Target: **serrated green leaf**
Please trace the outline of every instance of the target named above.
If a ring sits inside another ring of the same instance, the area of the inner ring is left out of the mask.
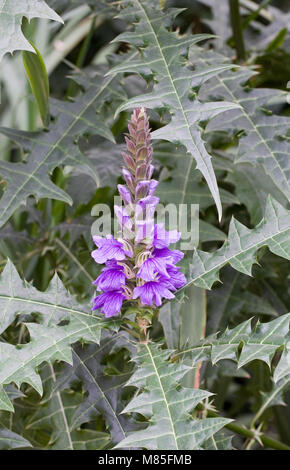
[[[196,170],[196,166],[194,161],[189,154],[184,151],[183,147],[179,146],[177,147],[167,143],[165,144],[159,143],[154,149],[154,157],[169,169],[164,176],[161,172],[161,178],[156,193],[161,199],[163,203],[186,204],[199,204],[199,210],[204,210],[209,207],[214,203],[207,185],[202,180],[202,175]],[[221,201],[223,205],[240,204],[236,196],[221,188],[220,191]]]
[[[6,343],[0,343],[0,386],[14,382],[18,387],[24,382],[29,384],[41,394],[42,390],[41,378],[36,370],[37,366],[46,361],[60,360],[72,363],[71,343],[81,340],[99,343],[102,328],[118,328],[116,322],[107,322],[92,315],[89,306],[78,304],[67,292],[56,276],[46,292],[41,292],[21,280],[16,270],[9,261],[0,279],[0,316],[3,326],[7,327],[16,317],[18,313],[30,313],[37,312],[39,316],[39,323],[25,323],[30,335],[30,342],[16,346]],[[6,410],[9,404],[2,388],[1,393],[3,400],[2,405]]]
[[[220,431],[214,435],[209,439],[205,442],[203,446],[204,450],[233,450],[232,443],[233,436],[231,435],[227,435],[222,431]]]
[[[33,18],[45,18],[60,22],[63,22],[61,18],[43,0],[29,0],[29,2],[21,0],[1,0],[0,3],[0,62],[6,53],[12,53],[16,50],[23,50],[35,52],[33,48],[22,32],[21,28],[23,17],[25,17],[29,20]]]
[[[268,323],[257,323],[250,336],[245,343],[240,355],[238,365],[240,367],[253,360],[262,360],[270,366],[271,361],[276,351],[280,346],[285,344],[285,338],[289,330],[289,321],[290,315],[286,314]],[[289,365],[289,371],[290,369],[290,363]]]
[[[12,411],[13,413],[14,409],[13,406],[7,394],[2,386],[0,386],[0,409],[3,410],[11,412]]]
[[[72,201],[68,194],[54,184],[50,178],[50,174],[54,168],[64,165],[77,166],[85,173],[93,177],[96,183],[100,183],[99,176],[94,166],[81,152],[78,145],[79,138],[86,133],[95,133],[113,141],[114,139],[108,126],[96,111],[108,96],[118,96],[118,86],[113,76],[104,80],[101,72],[94,74],[95,82],[90,81],[85,93],[79,96],[74,103],[51,100],[51,109],[55,116],[55,121],[48,132],[27,132],[0,127],[0,132],[19,144],[29,153],[27,162],[13,163],[0,161],[0,173],[7,186],[0,202],[0,227],[4,224],[18,207],[25,202],[28,196],[33,195],[38,199],[43,197],[60,200],[71,205]]]
[[[184,36],[180,38],[174,33],[170,32],[166,29],[167,24],[179,11],[178,9],[162,12],[154,0],[122,1],[124,9],[119,16],[135,26],[133,32],[123,33],[115,39],[119,41],[128,42],[142,49],[142,54],[138,60],[129,63],[125,61],[112,69],[111,73],[130,71],[147,75],[152,72],[155,82],[152,93],[136,96],[119,107],[119,111],[141,105],[151,108],[168,108],[172,114],[172,119],[167,125],[153,132],[152,137],[173,142],[181,142],[196,162],[197,167],[205,178],[218,210],[219,218],[221,218],[222,211],[219,192],[209,153],[207,151],[202,138],[201,121],[207,121],[211,118],[227,110],[235,108],[236,105],[229,102],[200,102],[191,90],[193,86],[197,87],[210,78],[223,70],[231,68],[231,64],[224,64],[207,68],[197,72],[187,69],[184,55],[190,45],[211,37],[207,35]]]
[[[65,366],[56,383],[56,390],[68,388],[76,381],[81,381],[83,387],[87,394],[80,405],[75,411],[71,419],[71,429],[79,428],[82,424],[93,420],[98,414],[103,414],[105,420],[111,435],[111,444],[116,444],[126,437],[128,432],[140,428],[130,416],[121,414],[123,401],[122,396],[124,392],[123,388],[130,376],[132,372],[130,367],[127,373],[113,374],[106,373],[107,368],[105,360],[111,353],[118,354],[124,348],[135,352],[135,348],[128,340],[125,334],[111,335],[104,332],[99,346],[93,344],[84,346],[77,345],[73,349],[73,364]]]
[[[251,318],[232,329],[227,329],[222,334],[210,336],[192,348],[189,348],[178,354],[189,354],[191,362],[193,365],[202,360],[210,360],[215,363],[221,360],[228,359],[238,362],[238,367],[241,367],[254,360],[260,360],[271,366],[271,362],[276,352],[281,350],[285,351],[289,342],[289,330],[290,312],[266,323],[257,322],[252,329]],[[290,374],[290,363],[287,368],[284,361],[280,373],[273,379],[278,380]],[[276,364],[279,369],[279,361],[281,357]]]
[[[202,400],[211,395],[209,392],[197,389],[177,388],[179,382],[189,368],[181,364],[170,364],[167,360],[170,351],[162,350],[155,345],[145,344],[139,346],[139,352],[136,358],[139,366],[128,383],[142,388],[142,392],[134,398],[125,409],[124,412],[137,412],[151,418],[147,428],[130,434],[114,448],[127,447],[144,447],[148,449],[173,450],[189,450],[200,449],[205,441],[227,424],[229,420],[222,418],[191,419],[190,413]]]
[[[274,381],[277,382],[287,375],[289,371],[290,365],[290,338],[289,341],[286,343],[285,348],[282,353],[281,357],[278,364],[277,365],[274,372]]]
[[[253,76],[253,72],[244,66],[235,71],[227,71],[210,80],[201,90],[200,94],[205,100],[212,96],[217,96],[221,99],[230,100],[238,104],[241,108],[223,113],[223,119],[212,119],[206,130],[230,130],[234,132],[240,132],[236,162],[240,163],[247,162],[254,166],[262,166],[265,172],[279,191],[283,193],[288,201],[290,197],[289,172],[289,160],[287,156],[289,151],[287,134],[290,128],[290,117],[275,115],[270,109],[270,103],[276,100],[287,102],[285,92],[279,90],[256,88],[251,88],[245,84]],[[220,56],[213,53],[201,54],[196,48],[196,52],[192,51],[194,64],[199,62],[201,69],[221,60]]]
[[[290,259],[290,216],[288,211],[278,203],[269,195],[267,202],[264,219],[253,229],[249,229],[233,218],[230,224],[228,238],[221,248],[211,254],[197,249],[193,256],[189,275],[187,276],[188,282],[181,290],[192,284],[208,289],[210,289],[214,283],[219,280],[219,272],[222,267],[229,263],[235,269],[244,274],[251,275],[252,266],[256,261],[256,254],[259,248],[267,245],[271,252],[286,259]]]
[[[109,434],[91,429],[83,429],[79,427],[76,429],[73,423],[74,415],[81,405],[83,400],[83,394],[69,390],[60,390],[56,389],[57,376],[52,366],[48,364],[44,379],[46,389],[48,389],[48,397],[44,403],[39,403],[35,412],[30,415],[25,424],[25,436],[31,436],[36,442],[39,438],[40,429],[49,432],[49,441],[44,449],[57,450],[101,450],[109,444],[110,440]],[[40,442],[39,447],[43,448]]]

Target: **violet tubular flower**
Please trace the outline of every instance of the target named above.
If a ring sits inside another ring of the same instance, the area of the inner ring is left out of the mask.
[[[132,114],[128,127],[129,132],[125,137],[127,149],[123,154],[125,166],[122,173],[126,184],[117,187],[125,207],[115,206],[114,210],[123,235],[117,238],[110,235],[104,238],[98,236],[93,239],[98,248],[92,252],[92,256],[97,263],[106,265],[94,283],[100,294],[95,297],[94,301],[93,310],[100,310],[107,317],[112,317],[121,312],[123,302],[127,300],[134,302],[140,307],[148,307],[152,308],[161,307],[163,299],[173,299],[175,291],[186,283],[186,279],[177,264],[183,257],[183,253],[177,250],[170,250],[169,245],[174,244],[179,240],[180,234],[176,230],[166,231],[162,224],[154,223],[154,213],[160,199],[153,195],[159,183],[151,177],[153,173],[152,156],[153,152],[148,118],[144,108],[136,108]]]

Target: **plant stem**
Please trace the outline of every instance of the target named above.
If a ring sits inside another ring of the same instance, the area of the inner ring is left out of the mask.
[[[269,447],[276,450],[290,450],[289,446],[279,441],[269,437],[261,433],[259,433],[259,440],[267,447]],[[245,437],[255,439],[256,441],[257,436],[255,432],[255,431],[249,429],[243,426],[241,426],[235,423],[230,423],[225,426],[225,427],[230,430]],[[208,416],[211,417],[217,417],[220,416],[216,413],[210,410],[208,410]]]
[[[238,61],[244,61],[246,58],[245,46],[244,45],[242,25],[239,9],[239,0],[229,0],[230,13],[230,17],[233,34],[237,56]]]
[[[125,326],[122,325],[122,329],[128,333],[129,334],[133,336],[139,340],[140,339],[140,335],[133,330],[125,327]]]

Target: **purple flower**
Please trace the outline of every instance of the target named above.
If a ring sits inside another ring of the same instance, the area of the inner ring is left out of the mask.
[[[152,244],[154,236],[154,219],[151,219],[147,220],[140,220],[135,222],[135,241],[137,244],[140,243],[145,243],[147,240],[149,244]]]
[[[111,317],[117,314],[121,311],[122,304],[124,299],[125,299],[125,295],[120,291],[116,290],[112,290],[103,293],[96,297],[95,297],[94,301],[93,310],[97,310],[97,309],[101,308],[101,312],[105,314],[105,317]]]
[[[92,256],[97,263],[102,264],[109,260],[113,259],[118,260],[124,260],[129,253],[124,250],[122,243],[114,239],[112,235],[108,235],[106,239],[99,236],[93,236],[94,243],[98,246],[98,249],[93,251]]]
[[[139,198],[143,198],[147,196],[151,196],[153,195],[155,190],[158,185],[158,181],[154,180],[145,180],[138,182],[138,183],[136,187],[136,197]]]
[[[167,269],[168,275],[169,273],[169,278],[164,276],[159,276],[159,281],[163,283],[168,289],[175,291],[180,288],[186,284],[186,279],[183,273],[179,271],[179,267],[173,266],[168,266]]]
[[[130,190],[124,185],[119,184],[118,187],[118,189],[119,193],[123,200],[126,205],[134,203],[133,202],[132,195]]]
[[[159,202],[159,198],[158,198],[154,196],[147,196],[147,197],[140,199],[136,205],[135,210],[135,216],[137,220],[149,220],[147,219],[153,218],[155,210],[156,207]]]
[[[151,281],[155,279],[158,274],[161,274],[166,277],[170,277],[167,271],[167,263],[169,260],[169,258],[155,257],[151,257],[144,261],[144,262],[140,268],[137,273],[137,277],[142,279],[146,281]]]
[[[154,239],[153,243],[154,247],[160,249],[166,247],[168,247],[170,244],[175,243],[180,240],[181,233],[176,230],[168,231],[164,230],[163,224],[156,224],[154,230]]]
[[[173,299],[175,291],[186,283],[185,277],[176,264],[182,259],[183,253],[177,250],[170,250],[169,245],[177,242],[181,234],[175,230],[166,231],[162,224],[154,224],[154,214],[160,199],[153,194],[159,182],[151,179],[154,169],[152,163],[152,151],[149,121],[144,108],[136,108],[133,113],[128,127],[129,131],[125,138],[128,151],[122,153],[126,167],[122,171],[126,185],[118,185],[118,191],[126,207],[114,206],[115,214],[120,225],[122,233],[122,238],[115,239],[111,234],[104,238],[97,236],[93,238],[98,248],[92,252],[92,256],[97,263],[105,265],[94,284],[101,294],[94,298],[93,311],[100,309],[108,318],[121,312],[124,299],[146,306],[162,306],[162,299]]]
[[[138,243],[145,242],[147,241],[152,244],[154,235],[154,214],[156,206],[159,202],[159,198],[152,196],[147,196],[144,198],[140,199],[136,205],[135,210],[135,242]]]
[[[121,228],[124,228],[130,231],[133,229],[133,223],[130,216],[129,216],[127,211],[126,208],[120,207],[116,205],[114,207],[114,211]]]
[[[165,248],[159,249],[155,248],[153,251],[153,255],[156,257],[160,257],[164,258],[165,257],[170,258],[172,264],[177,264],[184,256],[184,255],[181,251],[177,250],[170,250],[169,248]]]
[[[165,284],[157,280],[158,281],[150,281],[145,283],[144,285],[135,287],[133,294],[133,299],[137,299],[139,296],[143,305],[153,306],[153,301],[157,307],[162,305],[162,298],[171,299],[175,297],[166,286]]]
[[[126,281],[126,277],[124,272],[124,268],[116,263],[115,261],[109,261],[106,266],[93,284],[97,286],[97,290],[101,291],[104,290],[120,290],[124,286]]]

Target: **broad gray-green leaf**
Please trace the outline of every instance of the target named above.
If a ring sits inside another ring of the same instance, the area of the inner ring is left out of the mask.
[[[278,318],[266,323],[257,322],[255,326],[252,328],[250,319],[240,324],[234,328],[225,330],[226,331],[219,335],[210,336],[192,348],[185,349],[181,354],[190,354],[190,358],[194,365],[201,360],[211,360],[213,364],[224,359],[229,359],[238,362],[238,366],[241,367],[254,360],[260,360],[265,362],[270,366],[275,353],[279,350],[286,351],[290,338],[289,331],[290,313],[278,317]],[[281,379],[290,374],[290,362],[287,367],[283,367],[283,371],[273,380]],[[280,358],[275,368],[279,368],[279,362],[284,359]]]
[[[83,402],[83,394],[69,390],[59,390],[55,389],[57,378],[56,374],[52,366],[48,364],[45,376],[45,387],[51,389],[48,393],[48,398],[44,403],[40,402],[35,412],[26,420],[25,427],[25,435],[29,436],[31,432],[34,433],[33,437],[36,442],[41,430],[43,430],[47,433],[49,430],[50,438],[45,449],[56,450],[98,450],[102,449],[108,445],[110,441],[110,434],[103,432],[99,432],[93,429],[87,429],[75,428],[73,422],[75,414]],[[40,443],[39,448],[43,448]]]
[[[99,346],[93,344],[84,346],[82,345],[76,345],[73,349],[73,364],[65,366],[56,383],[56,390],[60,390],[71,387],[74,382],[81,381],[84,391],[88,393],[80,405],[75,411],[71,419],[71,429],[78,429],[82,424],[93,420],[99,414],[103,415],[111,435],[111,443],[116,444],[126,437],[128,432],[138,429],[137,425],[129,415],[120,414],[124,405],[122,397],[124,393],[124,386],[132,373],[131,367],[128,368],[128,372],[116,373],[107,373],[106,357],[110,355],[119,353],[123,348],[135,351],[135,347],[129,342],[127,336],[121,333],[117,335],[107,334],[104,332]]]
[[[241,163],[235,162],[226,177],[226,181],[234,185],[236,194],[241,203],[243,203],[247,209],[251,217],[251,222],[256,225],[262,218],[265,208],[268,194],[271,194],[278,202],[287,207],[287,199],[274,183],[269,175],[267,175],[263,167],[257,166],[253,167],[250,163]],[[228,168],[229,170],[230,162]]]
[[[21,28],[23,17],[26,17],[29,21],[33,18],[45,18],[63,23],[62,19],[43,0],[31,0],[27,1],[19,0],[0,0],[0,62],[6,53],[12,53],[16,50],[25,50],[34,52],[33,48],[25,37]]]
[[[238,147],[230,147],[226,151],[218,150],[214,151],[214,162],[215,168],[227,172],[225,181],[235,186],[235,193],[240,202],[246,206],[251,218],[251,223],[255,225],[260,221],[264,214],[267,198],[269,194],[282,205],[286,207],[288,202],[286,197],[274,183],[270,176],[266,174],[265,169],[261,166],[254,166],[250,163],[244,162],[238,162],[236,158]]]
[[[187,154],[182,146],[177,147],[167,143],[159,143],[154,149],[154,157],[164,165],[168,170],[161,173],[160,182],[156,193],[164,203],[183,204],[198,204],[201,211],[203,211],[214,203],[207,185],[202,180],[202,175],[196,169],[196,164],[189,154]],[[220,191],[221,201],[223,205],[240,204],[236,196],[227,191],[222,188]],[[222,236],[222,232],[216,229],[217,235]]]
[[[190,413],[202,400],[211,395],[208,391],[194,389],[178,388],[178,383],[189,368],[181,364],[170,364],[167,359],[171,351],[162,350],[155,345],[145,344],[139,346],[139,352],[136,358],[139,366],[128,383],[144,390],[140,394],[135,396],[123,412],[139,412],[150,419],[148,427],[144,430],[137,431],[131,434],[118,444],[115,448],[126,447],[144,447],[151,450],[191,450],[202,448],[203,443],[228,423],[229,419],[221,418],[191,419]]]
[[[206,450],[233,450],[232,443],[233,435],[227,434],[226,435],[223,431],[219,431],[219,432],[209,438],[205,443],[203,447]]]
[[[0,279],[0,316],[3,327],[2,332],[15,318],[18,313],[32,314],[30,313],[39,313],[39,323],[24,322],[30,334],[30,342],[16,346],[1,341],[0,346],[0,406],[4,409],[12,411],[7,396],[2,386],[14,382],[18,387],[24,382],[29,384],[42,394],[42,385],[40,377],[36,369],[42,362],[47,361],[61,360],[72,364],[72,354],[70,345],[81,339],[90,342],[99,342],[102,328],[117,328],[116,322],[107,322],[90,314],[90,306],[79,304],[67,293],[58,277],[54,278],[46,292],[41,292],[21,280],[16,270],[9,261]]]
[[[267,245],[271,252],[286,259],[290,259],[290,213],[270,196],[267,201],[264,219],[253,229],[249,229],[233,218],[230,224],[228,238],[221,248],[211,253],[198,250],[194,253],[190,270],[188,277],[187,275],[188,282],[184,288],[193,283],[200,287],[210,289],[215,281],[219,281],[219,270],[228,263],[235,269],[244,274],[251,275],[252,266],[256,261],[256,254],[259,248]]]
[[[286,11],[267,4],[265,8],[260,9],[262,3],[249,1],[245,0],[240,2],[239,8],[243,19],[249,15],[258,11],[258,17],[259,21],[255,21],[251,20],[247,26],[244,36],[247,49],[251,48],[257,51],[265,49],[274,39],[279,31],[289,26],[290,16]],[[210,7],[212,11],[212,17],[209,21],[208,14],[204,17],[203,22],[209,25],[211,29],[218,37],[216,43],[220,49],[225,47],[226,42],[232,35],[232,30],[230,20],[229,2],[217,0],[198,0],[198,2]]]
[[[288,201],[290,197],[290,190],[289,177],[290,173],[289,154],[289,137],[290,121],[289,117],[276,115],[270,109],[270,102],[279,101],[286,104],[287,93],[279,90],[256,88],[250,88],[246,84],[253,74],[252,70],[242,67],[235,71],[226,71],[211,79],[200,91],[201,97],[206,100],[213,96],[239,104],[240,108],[223,113],[223,119],[213,119],[207,127],[207,131],[216,130],[230,130],[235,133],[239,132],[239,145],[236,159],[237,163],[247,162],[255,166],[261,165],[278,190],[282,192]],[[219,55],[212,53],[201,54],[197,49],[193,49],[192,56],[193,62],[200,65],[201,70],[221,60]]]
[[[105,99],[113,96],[115,100],[118,95],[118,84],[114,78],[110,77],[103,80],[102,75],[99,71],[95,76],[95,81],[90,81],[87,91],[78,97],[74,103],[51,100],[51,108],[56,117],[54,122],[48,132],[29,132],[4,128],[0,128],[0,132],[16,142],[29,153],[27,162],[15,163],[0,161],[0,174],[7,185],[0,202],[0,227],[4,224],[18,207],[25,202],[28,196],[33,195],[38,199],[43,197],[55,199],[71,204],[72,200],[69,195],[51,181],[50,174],[54,168],[64,165],[76,166],[81,168],[83,172],[93,177],[96,183],[100,184],[99,175],[93,164],[81,152],[78,145],[78,138],[87,133],[99,134],[110,140],[114,140],[110,130],[103,117],[98,112]]]
[[[22,437],[9,429],[0,427],[0,450],[7,450],[19,448],[23,448],[32,447],[31,443],[27,440]]]
[[[121,3],[125,7],[119,16],[127,22],[134,25],[134,31],[120,34],[115,40],[119,41],[128,42],[141,49],[142,53],[137,61],[125,62],[112,68],[111,73],[129,71],[146,75],[153,74],[155,82],[152,93],[136,96],[119,107],[119,111],[137,106],[143,105],[149,108],[164,108],[169,110],[172,115],[171,122],[151,134],[153,138],[162,139],[173,142],[181,142],[194,160],[205,179],[216,204],[220,219],[222,211],[219,192],[210,156],[203,142],[201,122],[206,121],[227,110],[234,109],[237,105],[230,102],[201,102],[192,91],[192,86],[197,87],[210,78],[223,70],[231,68],[232,64],[222,64],[206,67],[202,71],[189,70],[186,66],[185,55],[190,44],[194,44],[209,37],[208,35],[185,36],[181,37],[167,29],[168,25],[180,10],[175,9],[163,12],[155,0],[126,0]]]

